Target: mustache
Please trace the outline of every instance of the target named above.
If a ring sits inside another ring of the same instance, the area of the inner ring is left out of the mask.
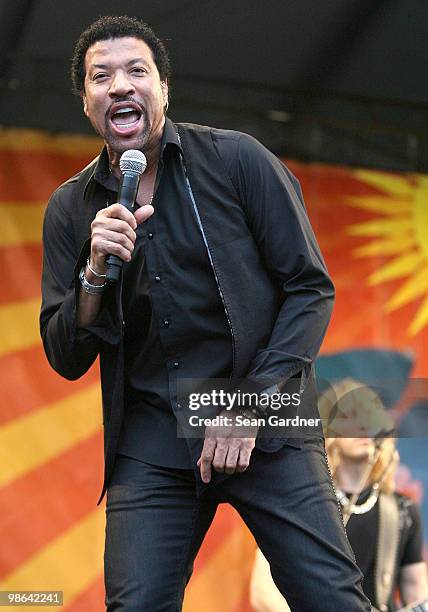
[[[125,102],[130,102],[137,106],[139,109],[142,115],[146,116],[146,111],[145,109],[138,100],[133,97],[129,95],[125,95],[117,98],[114,100],[112,102],[107,110],[105,114],[105,118],[107,121],[110,116],[112,107],[116,104],[119,103]]]

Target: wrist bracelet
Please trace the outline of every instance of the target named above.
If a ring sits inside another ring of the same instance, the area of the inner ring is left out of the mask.
[[[90,255],[87,259],[87,260],[86,264],[90,271],[95,277],[100,278],[106,278],[106,274],[101,274],[97,272],[91,267],[90,262]]]
[[[79,280],[82,287],[85,292],[92,295],[99,295],[103,293],[107,283],[105,282],[101,285],[94,285],[88,282],[85,276],[84,269],[83,267],[79,275]]]
[[[235,411],[241,416],[245,418],[250,419],[259,418],[261,415],[259,411],[254,408],[248,408],[237,406],[239,407],[234,407]]]

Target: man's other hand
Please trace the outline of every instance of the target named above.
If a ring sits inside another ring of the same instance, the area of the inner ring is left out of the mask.
[[[211,479],[212,468],[218,472],[229,474],[245,471],[249,465],[252,451],[254,447],[258,428],[255,426],[238,424],[236,421],[237,412],[223,410],[220,414],[229,420],[231,425],[213,426],[208,426],[205,431],[205,439],[201,455],[197,463],[201,474],[201,478],[204,483],[209,483]]]

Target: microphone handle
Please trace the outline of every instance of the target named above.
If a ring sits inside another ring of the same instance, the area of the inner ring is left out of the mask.
[[[118,202],[132,212],[136,199],[140,178],[140,174],[135,172],[125,171],[122,176],[118,194]],[[108,255],[106,260],[107,266],[106,281],[110,283],[115,283],[119,280],[123,264],[123,260],[115,255]]]

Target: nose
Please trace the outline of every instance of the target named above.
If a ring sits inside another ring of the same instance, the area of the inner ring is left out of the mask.
[[[115,97],[127,95],[134,93],[135,91],[134,87],[132,83],[125,72],[121,70],[119,70],[114,73],[108,92],[111,97]]]

